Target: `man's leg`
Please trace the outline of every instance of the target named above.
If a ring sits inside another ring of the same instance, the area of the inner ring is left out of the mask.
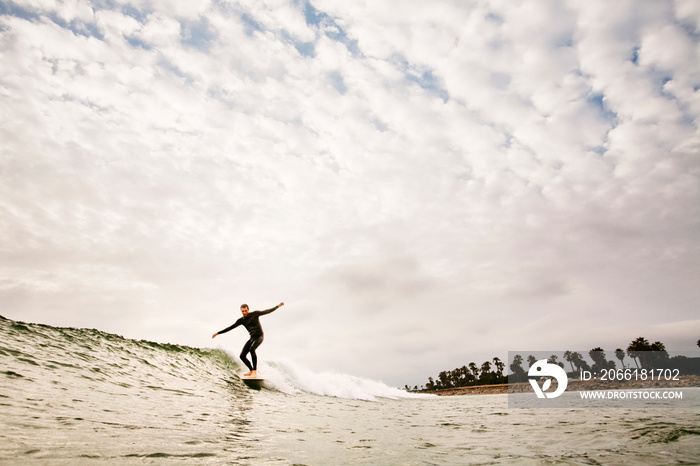
[[[250,372],[243,375],[250,375],[253,370],[254,370],[253,366],[248,360],[246,356],[248,352],[250,352],[252,346],[256,340],[253,340],[252,338],[247,341],[242,350],[240,354],[240,358],[245,365],[246,365]]]
[[[256,373],[257,367],[257,356],[255,351],[260,345],[263,342],[264,338],[263,336],[260,336],[253,342],[251,346],[249,351],[250,351],[252,363],[252,371]]]

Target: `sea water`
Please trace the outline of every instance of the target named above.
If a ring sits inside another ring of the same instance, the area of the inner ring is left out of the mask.
[[[0,464],[384,464],[700,464],[700,411],[696,409],[509,409],[506,395],[419,397],[374,381],[342,374],[314,373],[288,361],[278,361],[260,367],[268,377],[267,388],[257,391],[246,388],[237,375],[237,363],[223,351],[136,341],[94,330],[61,328],[16,322],[0,317]]]

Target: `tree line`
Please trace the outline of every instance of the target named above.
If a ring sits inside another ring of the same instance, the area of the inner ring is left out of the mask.
[[[436,379],[429,377],[424,389],[427,390],[436,390],[477,385],[498,384],[507,382],[507,377],[503,372],[505,365],[499,357],[495,357],[491,360],[484,361],[479,367],[473,361],[467,365],[448,371],[443,371],[439,373]]]
[[[509,367],[511,375],[504,375],[505,364],[497,357],[486,361],[479,366],[472,362],[467,365],[448,371],[441,371],[435,380],[430,376],[425,386],[403,387],[407,390],[437,390],[482,385],[523,382],[527,380],[527,371],[522,365],[525,360],[517,353]],[[683,374],[691,374],[700,375],[700,358],[690,358],[683,356],[670,357],[663,343],[659,341],[651,343],[644,337],[638,337],[629,344],[625,350],[618,348],[614,351],[614,358],[620,361],[620,368],[640,369],[677,368]],[[588,363],[580,352],[564,351],[563,358],[571,369],[570,373],[579,373],[583,370],[595,373],[605,369],[613,369],[617,367],[614,359],[609,359],[602,348],[596,347],[587,352],[592,364]],[[567,370],[566,364],[556,355],[552,355],[546,360],[552,364],[556,364]],[[530,354],[527,359],[530,368],[538,359]],[[625,358],[629,358],[629,363],[625,365]],[[700,348],[700,340],[697,343]]]

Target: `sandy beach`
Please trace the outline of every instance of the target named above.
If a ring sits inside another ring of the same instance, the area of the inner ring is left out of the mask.
[[[644,380],[631,381],[569,380],[566,391],[610,390],[615,389],[640,389],[663,388],[700,387],[700,376],[692,375],[687,376],[679,376],[677,380]],[[420,392],[444,396],[498,394],[532,392],[532,386],[528,383],[483,385],[464,387],[452,388],[440,390],[427,390]],[[557,384],[555,380],[552,385],[552,388],[556,388]]]

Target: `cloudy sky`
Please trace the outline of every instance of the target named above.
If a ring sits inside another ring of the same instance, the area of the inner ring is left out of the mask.
[[[693,349],[700,335],[700,48],[700,1],[609,1],[507,0],[478,1],[184,0],[0,0],[0,314],[12,319],[63,326],[92,327],[130,337],[238,351],[248,335],[241,329],[211,341],[211,334],[238,319],[242,301],[262,310],[285,300],[286,306],[263,320],[267,340],[258,352],[262,359],[288,358],[315,371],[333,370],[396,384],[420,384],[440,371],[498,356],[506,360],[508,350],[586,350],[598,345],[611,350],[641,336],[676,350]]]

